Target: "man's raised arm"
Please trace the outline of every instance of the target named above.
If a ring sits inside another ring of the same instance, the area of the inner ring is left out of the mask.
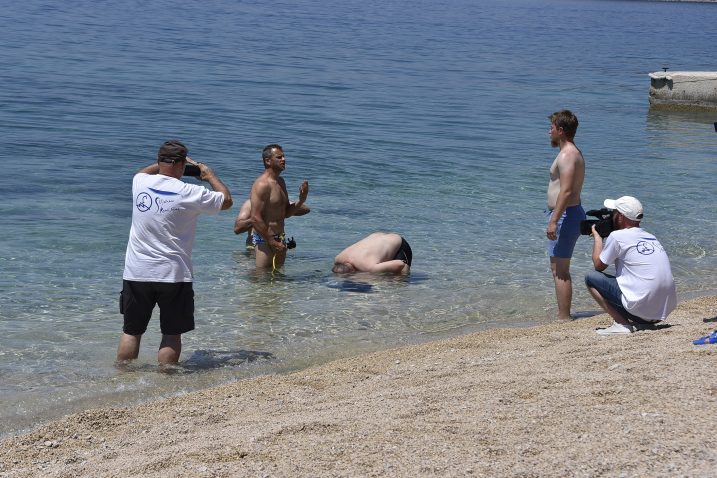
[[[290,203],[287,207],[285,217],[298,216],[304,215],[310,213],[310,208],[304,205],[309,193],[309,184],[307,180],[304,180],[299,189],[299,198],[296,202]]]

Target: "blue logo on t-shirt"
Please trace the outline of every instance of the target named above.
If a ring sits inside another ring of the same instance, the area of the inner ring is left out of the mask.
[[[148,212],[152,207],[155,202],[158,208],[158,212],[162,213],[168,210],[165,205],[174,203],[175,199],[162,199],[158,197],[153,201],[152,196],[146,192],[142,192],[137,195],[136,206],[140,212]],[[147,189],[160,196],[179,196],[180,194],[175,192],[156,189],[152,188]]]
[[[654,253],[656,249],[654,245],[652,243],[645,241],[641,241],[636,244],[636,251],[641,254],[644,255],[650,255]]]
[[[143,192],[137,195],[136,205],[137,209],[141,212],[145,212],[149,210],[152,206],[152,198],[147,192]]]

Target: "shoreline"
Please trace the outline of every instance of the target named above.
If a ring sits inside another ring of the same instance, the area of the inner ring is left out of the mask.
[[[603,314],[563,324],[555,323],[526,328],[495,329],[348,358],[283,375],[262,376],[125,408],[92,409],[41,425],[29,432],[0,440],[0,477],[57,476],[329,476],[433,476],[642,476],[709,475],[717,466],[717,443],[712,426],[717,420],[717,345],[694,346],[691,341],[717,328],[717,295],[682,301],[667,321],[670,327],[637,333],[627,337],[599,337],[593,329],[609,325],[612,319]]]

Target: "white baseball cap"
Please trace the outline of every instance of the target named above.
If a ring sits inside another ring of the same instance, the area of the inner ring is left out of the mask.
[[[627,218],[634,221],[641,221],[643,218],[643,207],[639,200],[631,196],[623,196],[615,200],[611,199],[606,199],[604,202],[604,206],[609,209],[617,210]]]

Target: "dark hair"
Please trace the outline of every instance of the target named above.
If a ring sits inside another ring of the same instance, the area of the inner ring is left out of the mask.
[[[177,140],[170,140],[165,142],[160,146],[157,158],[159,162],[173,163],[186,160],[188,150],[184,144]]]
[[[332,272],[340,274],[346,274],[356,272],[356,270],[351,264],[343,263],[338,263],[333,265]]]
[[[262,151],[262,159],[266,167],[266,164],[267,160],[271,157],[273,148],[274,149],[278,149],[282,151],[283,153],[283,149],[281,145],[277,144],[270,144],[266,146],[265,146]]]
[[[557,127],[563,129],[567,138],[571,140],[574,138],[578,127],[578,118],[569,110],[561,110],[563,111],[556,112],[549,116],[551,123]]]

